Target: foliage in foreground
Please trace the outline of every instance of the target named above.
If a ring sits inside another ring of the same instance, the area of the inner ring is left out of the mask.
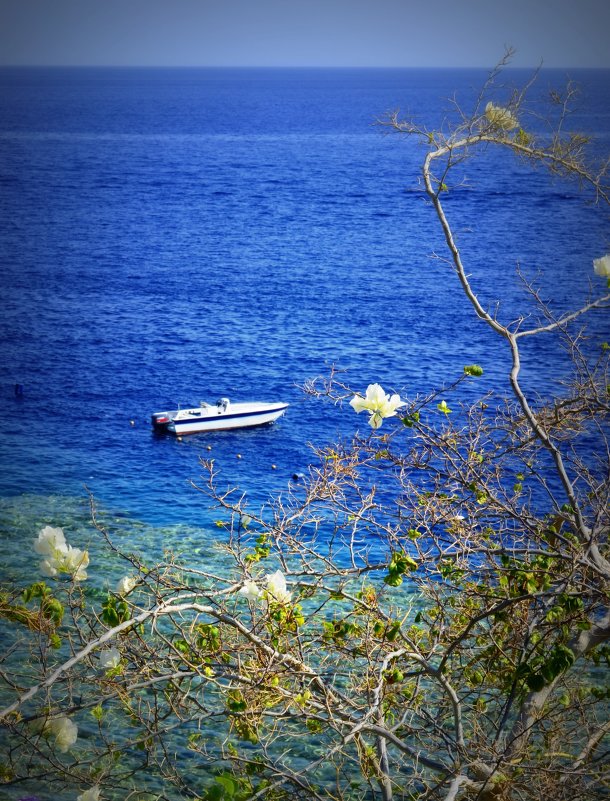
[[[344,412],[368,414],[370,433],[318,451],[307,480],[268,508],[254,513],[238,491],[220,489],[213,463],[205,463],[206,487],[221,511],[226,560],[223,572],[170,560],[149,566],[126,554],[126,575],[103,602],[87,592],[87,554],[69,545],[61,529],[43,528],[36,542],[46,580],[4,590],[0,600],[6,643],[2,661],[3,741],[0,780],[13,798],[136,799],[421,799],[594,801],[610,793],[607,775],[610,689],[604,683],[610,633],[608,537],[608,345],[593,359],[581,349],[584,314],[607,309],[610,293],[592,299],[582,308],[556,318],[529,286],[539,322],[524,315],[507,325],[483,305],[471,283],[443,204],[455,167],[484,147],[495,147],[578,182],[601,203],[608,204],[605,168],[595,172],[585,163],[585,139],[562,133],[567,99],[555,98],[561,113],[552,134],[536,136],[527,128],[524,91],[500,105],[493,95],[495,72],[472,110],[447,131],[426,131],[392,117],[387,124],[399,132],[420,137],[427,147],[423,168],[424,187],[448,243],[446,266],[480,320],[504,341],[512,362],[504,395],[484,396],[467,407],[450,408],[458,384],[477,381],[483,368],[469,364],[453,386],[418,399],[400,399],[372,383],[364,395],[350,391],[335,375],[307,387],[310,393],[352,403]],[[561,396],[532,398],[519,381],[523,339],[543,336],[558,337],[572,356],[572,376]],[[600,256],[593,265],[597,276],[610,277],[610,256]]]

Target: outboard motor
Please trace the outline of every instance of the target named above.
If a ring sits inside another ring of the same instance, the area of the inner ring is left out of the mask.
[[[218,414],[224,413],[228,411],[230,404],[229,398],[220,398],[216,404],[218,410]]]
[[[152,414],[151,419],[152,425],[154,430],[159,432],[166,431],[167,427],[171,420],[170,412],[158,412]]]

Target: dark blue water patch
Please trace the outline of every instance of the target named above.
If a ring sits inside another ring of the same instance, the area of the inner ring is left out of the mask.
[[[499,387],[510,366],[506,349],[471,312],[448,265],[430,255],[445,253],[441,231],[417,184],[422,151],[404,137],[384,135],[373,123],[398,106],[432,126],[449,107],[443,101],[456,87],[467,103],[483,75],[479,72],[407,71],[73,70],[0,71],[1,259],[4,274],[0,408],[5,434],[0,440],[3,495],[27,492],[82,494],[86,484],[103,500],[154,523],[199,522],[206,513],[206,499],[192,488],[209,445],[227,483],[241,483],[254,502],[286,488],[293,473],[306,470],[311,454],[307,444],[348,437],[364,423],[348,409],[305,400],[297,385],[337,364],[349,370],[348,380],[362,392],[372,380],[409,396],[451,382],[468,362],[484,365],[480,392]],[[468,270],[485,306],[507,320],[532,311],[527,291],[514,284],[518,265],[556,309],[568,308],[587,297],[592,260],[607,251],[606,219],[598,208],[582,206],[575,192],[489,150],[482,161],[466,161],[463,184],[451,189],[444,199]],[[148,423],[150,412],[222,397],[284,401],[292,404],[278,425],[252,432],[226,432],[181,443],[153,438]],[[533,390],[548,391],[566,371],[565,360],[551,337],[528,345],[524,377]],[[605,136],[604,85],[597,73],[585,77],[592,111],[579,120]],[[592,316],[592,343],[608,335],[605,315]],[[16,401],[14,384],[23,385],[23,396]]]

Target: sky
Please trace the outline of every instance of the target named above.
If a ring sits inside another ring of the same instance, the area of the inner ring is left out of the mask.
[[[516,50],[513,67],[610,67],[610,0],[0,0],[0,65],[231,66],[436,67],[491,67],[501,58],[508,45]]]

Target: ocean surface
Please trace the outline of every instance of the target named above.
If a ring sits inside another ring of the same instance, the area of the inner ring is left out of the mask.
[[[431,253],[445,254],[439,226],[417,183],[424,150],[414,139],[390,133],[377,122],[396,109],[427,127],[439,126],[454,108],[453,97],[467,111],[486,75],[477,70],[5,69],[0,71],[0,264],[2,269],[0,391],[0,517],[5,567],[28,551],[39,527],[48,523],[86,531],[89,492],[125,532],[145,532],[151,547],[193,544],[193,558],[219,535],[207,497],[193,487],[201,475],[200,458],[214,458],[223,485],[239,485],[255,505],[287,489],[293,475],[308,470],[311,443],[324,444],[366,428],[365,416],[304,396],[300,386],[338,365],[352,387],[363,391],[371,381],[410,398],[456,379],[465,364],[481,363],[486,373],[465,395],[498,387],[509,366],[505,348],[471,312],[449,268]],[[578,189],[490,149],[465,165],[446,197],[446,207],[480,298],[506,321],[532,310],[526,292],[514,287],[517,263],[556,310],[566,309],[604,288],[593,276],[592,260],[610,251],[608,212],[583,201]],[[288,414],[272,427],[177,439],[152,435],[149,414],[220,398],[290,402]],[[542,71],[533,91],[533,109],[541,96],[571,78],[582,88],[570,126],[591,136],[597,155],[610,152],[610,71]],[[566,366],[561,352],[551,337],[528,344],[525,378],[530,390],[543,393],[556,388]],[[610,335],[607,312],[590,315],[592,348]],[[508,71],[506,81],[527,81],[526,72]]]

